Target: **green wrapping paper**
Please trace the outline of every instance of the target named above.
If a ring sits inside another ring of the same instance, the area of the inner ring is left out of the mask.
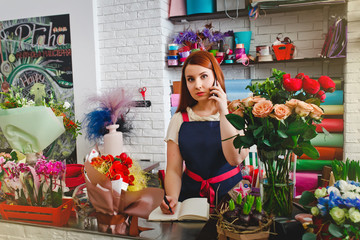
[[[31,153],[40,152],[48,146],[63,133],[65,132],[62,117],[56,117],[52,110],[50,108],[42,106],[37,106],[33,107],[27,107],[10,109],[0,110],[0,126],[8,142],[12,148],[23,153]]]
[[[325,133],[318,133],[318,135],[314,138],[311,141],[311,142],[313,146],[332,147],[343,147],[344,143],[344,137],[342,133],[330,133],[329,135],[325,135]]]
[[[296,164],[296,170],[299,171],[320,171],[322,170],[324,166],[331,166],[332,160],[309,160],[297,159]]]

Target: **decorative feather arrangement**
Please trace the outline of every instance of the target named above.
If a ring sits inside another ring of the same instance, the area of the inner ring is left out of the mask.
[[[130,108],[134,106],[134,102],[132,100],[133,96],[122,88],[116,88],[116,89],[105,91],[101,95],[89,98],[90,103],[96,104],[98,106],[94,110],[90,112],[85,115],[84,124],[88,140],[97,142],[96,141],[102,138],[108,131],[105,126],[115,124],[119,125],[118,131],[125,133],[130,132],[132,128],[131,124],[127,121],[126,116],[130,109]]]

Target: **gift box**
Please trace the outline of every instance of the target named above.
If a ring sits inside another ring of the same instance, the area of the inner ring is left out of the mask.
[[[272,47],[274,52],[277,60],[288,60],[293,58],[293,54],[295,49],[295,47],[293,44],[290,43],[288,44],[273,45]]]

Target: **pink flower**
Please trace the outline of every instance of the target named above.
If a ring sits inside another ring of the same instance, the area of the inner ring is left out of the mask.
[[[313,107],[309,104],[305,102],[301,101],[299,101],[295,109],[295,111],[299,116],[304,117],[308,116],[313,109]]]
[[[270,117],[276,118],[278,120],[283,120],[287,118],[287,117],[291,115],[291,111],[292,111],[289,107],[284,104],[275,104],[273,108],[274,109],[274,113],[269,115],[271,116]]]
[[[291,109],[291,110],[295,109],[297,105],[300,100],[296,99],[292,99],[288,101],[286,101],[285,105]]]
[[[326,95],[324,90],[320,90],[316,95],[316,97],[320,99],[321,103],[322,101],[323,103],[326,98]]]
[[[243,114],[244,108],[240,100],[235,100],[233,101],[228,105],[228,109],[230,113],[238,115],[242,117],[244,116],[244,112]]]
[[[318,120],[322,118],[321,117],[324,113],[322,109],[318,106],[314,104],[310,104],[313,108],[314,109],[310,112],[309,116],[314,119]]]
[[[269,100],[264,100],[255,104],[252,110],[252,114],[253,113],[255,117],[263,118],[267,117],[271,113],[273,109],[273,105],[271,101]]]

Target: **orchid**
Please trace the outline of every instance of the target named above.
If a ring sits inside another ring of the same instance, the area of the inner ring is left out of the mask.
[[[319,191],[324,192],[324,190],[328,193],[324,196],[318,198],[316,207],[312,207],[311,210],[315,227],[313,234],[307,233],[302,240],[313,239],[313,235],[320,235],[324,237],[347,239],[359,239],[360,235],[360,196],[357,192],[359,184],[358,182],[341,180],[336,182],[333,186],[319,188]],[[299,202],[305,207],[312,202],[314,193],[304,191]]]
[[[46,160],[44,156],[40,156],[34,168],[26,163],[18,162],[16,157],[7,158],[5,162],[0,163],[1,169],[4,171],[1,173],[2,179],[1,177],[2,182],[1,189],[5,194],[5,198],[9,204],[37,206],[46,207],[44,206],[59,207],[62,203],[62,196],[63,190],[66,190],[65,182],[63,180],[65,169],[65,163],[62,161]]]

